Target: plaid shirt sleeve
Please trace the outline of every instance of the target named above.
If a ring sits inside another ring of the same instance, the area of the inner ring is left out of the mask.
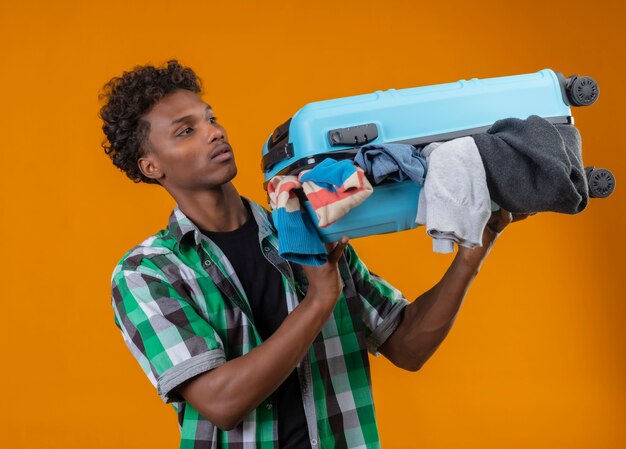
[[[402,293],[382,278],[370,271],[361,260],[352,246],[348,245],[344,251],[357,293],[362,303],[361,316],[366,328],[367,344],[368,352],[374,355],[380,355],[378,349],[389,337],[397,327],[402,315],[402,310],[410,303],[405,298]]]
[[[161,256],[153,259],[141,257],[139,262],[129,263],[130,257],[122,261],[115,269],[112,279],[112,304],[115,315],[115,322],[122,332],[125,342],[160,395],[166,403],[184,401],[175,388],[187,380],[201,373],[217,367],[226,362],[221,339],[209,322],[198,313],[197,309],[184,288],[183,275],[176,267],[175,263],[159,263],[168,258]]]

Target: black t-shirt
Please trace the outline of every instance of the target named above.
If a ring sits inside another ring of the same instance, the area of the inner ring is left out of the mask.
[[[267,340],[280,325],[287,316],[287,307],[281,274],[262,254],[258,237],[258,226],[253,216],[248,203],[244,200],[248,213],[248,218],[244,225],[232,232],[202,232],[220,247],[232,265],[247,297],[252,311],[254,323],[262,339]],[[311,449],[297,371],[295,369],[274,393],[278,416],[278,427],[279,449]]]

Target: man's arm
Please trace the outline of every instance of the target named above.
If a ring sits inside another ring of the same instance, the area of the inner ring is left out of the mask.
[[[221,429],[229,430],[235,427],[239,422],[282,384],[304,356],[332,312],[342,290],[342,286],[337,263],[348,241],[345,237],[329,254],[328,263],[320,267],[302,266],[310,284],[306,296],[268,340],[245,355],[231,360],[212,370],[201,374],[180,385],[177,389],[181,396],[202,415]]]
[[[513,215],[503,209],[493,214],[483,232],[482,246],[471,249],[460,247],[451,265],[442,278],[434,287],[424,293],[404,309],[400,323],[394,332],[380,348],[380,352],[396,365],[410,371],[418,371],[435,351],[448,334],[455,320],[469,286],[477,274],[481,265],[501,231],[510,223],[527,217],[527,215]]]

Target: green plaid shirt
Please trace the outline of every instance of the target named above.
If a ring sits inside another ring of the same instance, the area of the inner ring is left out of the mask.
[[[181,438],[180,448],[277,448],[277,412],[275,400],[270,395],[233,430],[223,431],[202,416],[178,394],[176,387],[187,380],[248,352],[263,343],[253,323],[251,310],[237,275],[219,247],[209,240],[177,206],[171,215],[167,229],[161,231],[127,253],[115,268],[112,278],[112,301],[116,324],[122,332],[124,341],[164,401],[172,404],[178,415]],[[304,358],[297,366],[306,419],[312,448],[380,448],[372,395],[368,351],[374,354],[398,325],[401,311],[408,303],[401,293],[366,268],[352,247],[348,247],[339,265],[344,284],[343,292],[334,310]],[[306,292],[307,284],[302,268],[279,257],[277,236],[264,208],[251,202],[253,214],[259,228],[259,250],[281,273],[289,313],[295,308]]]

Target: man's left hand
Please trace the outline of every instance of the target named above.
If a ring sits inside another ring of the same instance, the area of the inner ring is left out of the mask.
[[[486,225],[485,230],[486,232],[490,232],[492,236],[493,241],[510,223],[522,220],[534,214],[526,214],[512,213],[501,208],[499,210],[492,213]]]
[[[500,234],[510,223],[522,220],[533,214],[522,214],[512,213],[503,209],[492,213],[483,231],[482,240],[482,246],[472,248],[468,248],[458,245],[458,253],[462,260],[479,267],[485,257],[489,252],[492,246]]]

